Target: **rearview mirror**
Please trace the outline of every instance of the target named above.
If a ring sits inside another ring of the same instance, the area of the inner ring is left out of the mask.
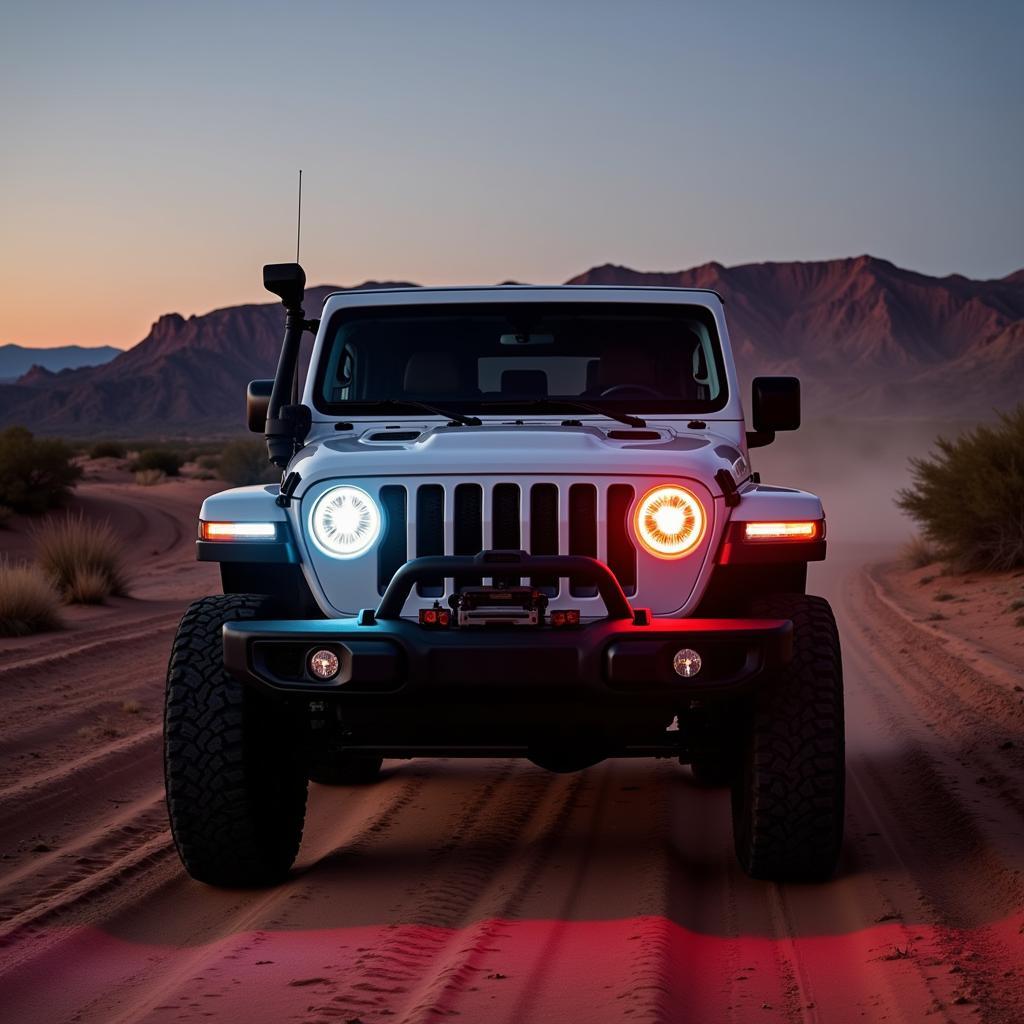
[[[255,380],[250,382],[247,387],[246,402],[247,423],[249,431],[264,434],[271,395],[274,381],[270,380]]]
[[[789,431],[799,429],[801,420],[799,379],[794,377],[755,377],[752,383],[752,422],[755,430],[747,435],[748,447],[759,447],[772,443],[776,431]]]

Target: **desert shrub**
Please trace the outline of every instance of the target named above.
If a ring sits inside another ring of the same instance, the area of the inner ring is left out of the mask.
[[[86,593],[92,595],[88,603],[95,603],[110,595],[123,596],[129,591],[122,556],[122,544],[108,522],[87,522],[82,515],[74,516],[69,514],[61,518],[51,518],[39,526],[34,532],[38,564],[68,601],[76,601],[79,595]],[[105,593],[96,597],[98,586],[95,577],[100,577],[105,585]]]
[[[122,443],[115,441],[100,441],[93,445],[89,450],[89,458],[94,460],[104,458],[124,459],[127,453],[125,447]]]
[[[195,460],[198,467],[203,470],[216,473],[219,468],[220,462],[220,456],[211,454],[202,454]]]
[[[236,485],[246,485],[275,482],[280,479],[280,470],[268,463],[266,443],[262,441],[239,440],[226,444],[220,456],[217,471],[219,476],[227,482]]]
[[[134,478],[136,483],[142,486],[152,486],[160,483],[166,479],[167,474],[162,469],[143,469],[135,471]]]
[[[920,535],[914,535],[903,547],[903,559],[912,569],[918,569],[931,565],[940,560],[941,554],[935,545]]]
[[[168,449],[147,449],[140,452],[134,461],[131,468],[136,472],[147,470],[160,470],[169,476],[177,476],[183,463],[182,457],[175,451]]]
[[[66,443],[56,439],[37,439],[24,427],[16,426],[0,431],[0,503],[20,512],[39,513],[60,504],[81,476],[82,469],[72,461],[73,451]]]
[[[60,596],[51,582],[38,568],[31,566],[12,566],[5,560],[0,560],[0,636],[19,636],[59,628],[62,624],[60,614]]]
[[[94,569],[87,568],[76,570],[64,594],[65,601],[72,604],[102,604],[111,591],[108,577],[104,572]]]
[[[977,427],[953,440],[937,438],[935,451],[926,458],[911,458],[912,486],[899,492],[896,503],[919,523],[924,535],[961,569],[1006,569],[1024,565],[1024,404],[1008,414],[1001,414],[998,425]]]

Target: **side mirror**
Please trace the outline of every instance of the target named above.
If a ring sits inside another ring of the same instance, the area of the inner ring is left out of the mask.
[[[270,380],[255,380],[250,382],[247,387],[246,400],[246,410],[248,429],[254,433],[264,434],[271,394],[273,389],[274,381]]]
[[[756,377],[752,383],[752,419],[754,431],[747,433],[748,447],[760,447],[772,443],[776,431],[789,431],[799,429],[801,420],[800,403],[800,383],[797,377]]]
[[[304,291],[306,280],[303,268],[297,263],[264,265],[263,270],[263,281],[265,289],[278,296],[287,310],[300,308],[304,297]]]

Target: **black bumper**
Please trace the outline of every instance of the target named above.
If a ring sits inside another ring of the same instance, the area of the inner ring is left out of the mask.
[[[572,629],[540,627],[428,629],[408,620],[386,620],[363,626],[352,620],[236,621],[224,625],[224,658],[227,671],[242,682],[281,694],[327,695],[355,703],[383,705],[471,693],[478,698],[519,696],[523,701],[564,700],[574,694],[608,702],[690,698],[733,693],[750,685],[767,669],[783,667],[792,657],[792,623],[787,620],[721,619],[652,619],[648,626],[622,620],[600,620]],[[308,672],[308,657],[319,648],[334,651],[341,665],[337,677],[324,683]],[[683,678],[673,669],[674,655],[682,648],[695,649],[704,663],[695,677]]]
[[[412,708],[445,704],[488,703],[495,707],[555,703],[631,707],[668,704],[713,695],[728,695],[749,686],[767,669],[779,668],[791,659],[792,622],[785,620],[739,619],[658,619],[631,607],[609,567],[594,559],[577,556],[536,557],[517,551],[487,551],[478,555],[414,559],[399,568],[375,612],[366,610],[354,619],[320,620],[235,621],[224,624],[224,664],[230,675],[269,692],[334,698],[352,708]],[[561,576],[598,586],[608,617],[571,628],[535,626],[428,628],[400,616],[411,589],[422,578],[440,576],[461,579],[485,577],[510,581],[541,575]],[[339,673],[327,682],[316,679],[309,670],[310,655],[323,648],[333,652],[339,659]],[[685,647],[697,652],[703,665],[691,678],[683,678],[673,668],[674,655]]]

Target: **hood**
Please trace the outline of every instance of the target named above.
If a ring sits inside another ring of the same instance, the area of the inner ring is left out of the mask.
[[[480,427],[439,426],[407,423],[383,426],[361,424],[347,433],[312,437],[288,467],[302,476],[295,496],[299,497],[319,481],[338,477],[359,476],[417,477],[476,473],[499,474],[652,475],[691,476],[720,491],[713,483],[717,472],[725,468],[738,484],[751,475],[746,454],[735,440],[712,429],[680,429],[680,425],[652,424],[641,430],[615,424],[568,426],[526,420],[521,423],[487,423]]]

